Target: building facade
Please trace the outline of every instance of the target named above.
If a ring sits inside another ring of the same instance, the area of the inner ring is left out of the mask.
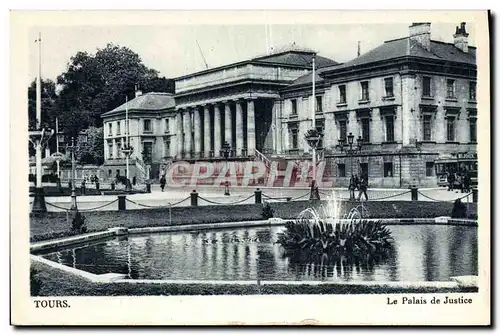
[[[104,150],[105,161],[102,174],[104,179],[114,179],[117,175],[126,176],[126,156],[122,149],[128,145],[134,149],[129,158],[129,175],[130,179],[135,177],[141,181],[145,178],[156,178],[162,166],[169,163],[176,150],[175,146],[176,142],[172,139],[175,135],[175,104],[173,95],[169,93],[158,93],[154,92],[143,94],[137,90],[135,98],[109,112],[103,114]],[[126,121],[128,116],[128,133]]]
[[[456,28],[453,44],[430,40],[431,24],[416,23],[409,26],[409,36],[389,41],[344,64],[316,55],[313,51],[293,49],[175,78],[175,95],[158,101],[154,109],[130,107],[149,94],[128,102],[132,147],[141,149],[132,155],[140,167],[145,160],[150,166],[166,164],[171,161],[219,161],[225,159],[224,147],[230,160],[241,161],[259,159],[269,161],[311,161],[311,149],[303,136],[312,128],[312,67],[315,60],[315,127],[324,135],[319,142],[318,159],[326,166],[324,178],[335,186],[347,186],[351,174],[366,174],[372,187],[405,187],[411,184],[435,187],[445,162],[457,162],[453,168],[460,166],[460,157],[474,160],[477,138],[476,77],[476,48],[469,46],[465,22]],[[123,144],[123,134],[116,132],[124,127],[124,105],[104,115],[106,167],[113,172],[122,167],[119,147]],[[361,137],[361,148],[349,156],[338,144],[348,142],[349,134],[354,135],[354,148]]]
[[[476,69],[475,48],[468,46],[465,24],[458,27],[454,36],[455,43],[451,44],[430,40],[430,23],[419,23],[409,26],[409,37],[389,41],[349,62],[319,70],[316,79],[316,127],[324,133],[320,151],[336,185],[348,185],[350,174],[367,174],[370,184],[383,187],[401,187],[413,184],[424,186],[433,186],[437,185],[436,165],[441,161],[459,159],[458,154],[469,154],[469,158],[476,153],[477,132]],[[283,102],[279,136],[284,141],[278,153],[290,157],[309,153],[311,149],[303,139],[305,132],[312,127],[311,116],[311,102],[312,79],[309,75],[298,80],[281,91]],[[361,150],[356,152],[353,159],[339,148],[339,139],[346,139],[349,133],[353,134],[355,139],[362,138]]]

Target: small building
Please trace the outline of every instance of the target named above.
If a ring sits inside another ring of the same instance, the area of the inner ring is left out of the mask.
[[[126,146],[128,141],[133,150],[129,159],[129,179],[157,178],[162,165],[167,164],[175,153],[172,147],[172,137],[175,133],[175,102],[172,94],[152,92],[143,94],[137,90],[135,98],[102,115],[104,131],[104,153],[105,159],[102,175],[104,179],[114,179],[117,175],[126,176],[126,157],[122,150]],[[126,115],[128,114],[129,129],[127,134]]]

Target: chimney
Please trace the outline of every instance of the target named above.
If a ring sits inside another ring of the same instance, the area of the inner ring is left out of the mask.
[[[141,96],[142,94],[142,90],[139,89],[138,85],[135,85],[135,97]]]
[[[430,51],[431,47],[431,40],[430,36],[431,28],[431,24],[429,23],[413,23],[409,28],[409,32],[410,40],[419,43],[422,47],[428,51]]]
[[[466,31],[466,23],[462,22],[459,28],[457,25],[455,34],[453,35],[454,39],[454,43],[455,47],[461,50],[465,53],[468,53],[468,38],[469,34]]]

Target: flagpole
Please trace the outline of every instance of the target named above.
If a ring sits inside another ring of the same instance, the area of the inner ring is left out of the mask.
[[[56,152],[58,156],[59,154],[59,141],[58,124],[58,119],[56,116]],[[60,163],[59,158],[56,159],[57,169],[57,176],[59,179],[60,175]]]
[[[125,142],[128,150],[130,150],[129,139],[129,130],[128,111],[128,96],[126,96],[126,109],[125,107],[126,113],[126,126],[125,124],[126,132],[126,140]],[[130,155],[129,151],[127,151],[125,155],[126,157],[126,173],[127,183],[127,187],[128,189],[129,179],[129,155]]]
[[[315,105],[316,101],[315,90],[315,54],[313,54],[312,59],[312,129],[316,131],[316,119],[315,112],[316,114]],[[314,182],[316,178],[316,144],[312,146],[312,163],[313,167],[312,174],[313,172],[312,179]]]

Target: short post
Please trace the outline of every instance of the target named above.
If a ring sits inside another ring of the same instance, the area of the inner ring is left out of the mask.
[[[414,201],[418,201],[418,188],[414,185],[412,185],[411,190],[411,200]]]
[[[255,198],[255,203],[257,204],[261,204],[262,202],[262,189],[261,191],[258,187],[254,192]]]
[[[286,201],[289,202],[290,202],[292,198],[290,197],[286,197]]]
[[[198,192],[197,194],[196,190],[194,190],[190,193],[191,201],[191,206],[198,206]]]
[[[146,193],[151,193],[151,184],[148,182],[146,182]]]
[[[224,195],[226,196],[230,196],[229,187],[229,182],[227,181],[225,182],[225,186]]]
[[[473,203],[478,203],[478,190],[477,188],[473,188],[472,191],[472,199]]]
[[[126,195],[118,195],[118,209],[119,211],[123,211],[126,210]]]
[[[99,181],[96,181],[95,186],[96,184],[96,190],[99,191],[100,191],[100,185]]]

